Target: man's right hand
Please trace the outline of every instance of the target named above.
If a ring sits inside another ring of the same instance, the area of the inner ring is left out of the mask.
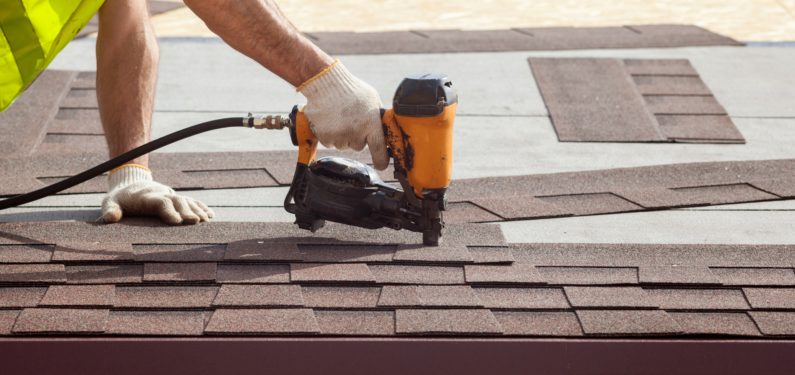
[[[303,109],[319,142],[325,146],[330,146],[340,149],[351,148],[358,151],[362,150],[366,144],[370,151],[375,168],[381,170],[388,166],[388,159],[382,126],[381,113],[382,104],[376,89],[352,75],[339,60],[297,88],[308,100]]]

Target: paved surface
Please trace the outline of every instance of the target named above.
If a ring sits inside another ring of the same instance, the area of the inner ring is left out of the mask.
[[[795,41],[795,3],[791,0],[679,0],[662,3],[649,0],[633,0],[620,2],[540,0],[530,2],[521,0],[503,0],[484,2],[471,2],[463,6],[456,0],[442,0],[431,2],[421,0],[381,1],[377,5],[363,0],[280,0],[279,4],[284,13],[303,31],[362,31],[456,29],[502,29],[511,27],[570,26],[612,26],[624,24],[695,24],[740,40],[781,41]],[[154,17],[156,32],[162,36],[213,36],[204,24],[186,8]]]

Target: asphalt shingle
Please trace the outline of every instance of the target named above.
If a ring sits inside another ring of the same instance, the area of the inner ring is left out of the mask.
[[[205,328],[205,333],[216,334],[308,334],[319,333],[320,329],[312,310],[308,309],[217,309],[212,315],[209,322]]]
[[[27,333],[83,334],[104,332],[106,328],[109,314],[109,310],[93,309],[73,309],[51,308],[26,308],[20,313],[13,328],[13,332],[18,334]]]
[[[395,311],[396,333],[401,334],[496,334],[502,334],[501,327],[490,310],[482,309],[451,309],[437,310],[415,309],[399,309]]]
[[[678,333],[683,330],[669,314],[661,310],[577,310],[577,314],[586,335],[669,335]]]

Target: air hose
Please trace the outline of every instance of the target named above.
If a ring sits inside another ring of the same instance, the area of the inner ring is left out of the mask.
[[[261,129],[280,129],[291,126],[290,119],[286,116],[275,116],[255,117],[250,114],[246,117],[233,117],[213,120],[188,127],[154,140],[69,178],[31,192],[0,201],[0,210],[18,206],[52,195],[79,184],[100,175],[136,158],[178,141],[198,134],[218,129],[232,127],[245,127]]]

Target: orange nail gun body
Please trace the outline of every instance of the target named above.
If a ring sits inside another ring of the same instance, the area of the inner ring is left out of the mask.
[[[457,95],[446,75],[422,74],[406,77],[396,91],[393,101],[393,108],[382,112],[383,129],[389,155],[393,159],[394,175],[400,184],[399,188],[383,182],[372,168],[357,161],[336,157],[316,158],[317,141],[304,114],[296,106],[290,116],[292,124],[290,130],[293,143],[299,147],[298,161],[292,183],[285,201],[285,209],[295,215],[298,227],[314,231],[321,228],[326,220],[367,228],[382,228],[405,229],[422,233],[424,245],[438,246],[444,225],[442,213],[446,208],[445,195],[451,181],[453,125],[457,103]]]

